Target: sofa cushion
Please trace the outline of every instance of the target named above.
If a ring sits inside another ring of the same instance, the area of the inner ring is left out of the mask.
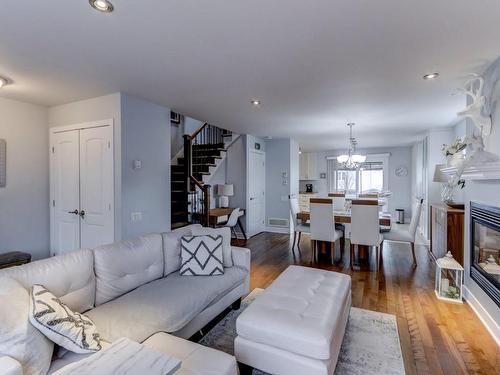
[[[95,261],[94,266],[96,278],[96,298],[95,305],[98,306],[106,302],[114,299],[140,286],[163,276],[164,263],[162,245],[162,238],[160,234],[148,234],[134,239],[123,241],[108,245],[98,247],[93,250]]]
[[[222,275],[224,271],[222,249],[223,236],[202,235],[204,236],[185,236],[181,238],[181,265],[180,274],[186,276],[207,276]]]
[[[181,368],[174,375],[238,375],[237,365],[235,357],[221,351],[217,350],[165,333],[157,333],[143,342],[144,346],[166,353],[182,361]]]
[[[20,282],[26,289],[30,289],[34,284],[39,284],[43,285],[53,293],[57,297],[74,311],[83,312],[94,307],[95,295],[95,279],[93,267],[94,263],[92,250],[76,250],[65,254],[37,261],[31,263],[16,267],[0,270],[0,277],[4,276],[13,278]]]
[[[34,285],[30,294],[30,304],[29,319],[32,325],[55,343],[66,349],[76,353],[92,353],[98,351],[102,348],[100,335],[97,332],[94,323],[87,317],[80,313],[74,312],[65,305],[43,286],[39,285]]]
[[[223,255],[224,267],[232,267],[233,263],[231,245],[231,231],[229,227],[215,228],[203,227],[194,227],[192,230],[192,234],[196,236],[203,235],[221,235],[223,238]]]
[[[103,338],[109,341],[113,341],[121,337],[127,337],[135,341],[141,342],[153,334],[159,332],[175,332],[183,327],[208,306],[217,301],[231,290],[243,283],[248,271],[240,267],[233,267],[225,270],[225,275],[205,277],[185,276],[174,273],[165,278],[157,280],[142,286],[114,300],[99,306],[85,314],[94,321]]]
[[[195,224],[179,228],[174,230],[170,232],[162,233],[163,239],[163,247],[165,267],[164,272],[164,277],[174,272],[179,270],[181,265],[181,254],[180,256],[181,248],[180,241],[183,236],[193,235],[192,230],[198,228],[202,228],[202,226],[198,224]]]
[[[46,373],[50,365],[54,344],[44,336],[44,335],[31,325],[28,319],[30,299],[28,291],[17,280],[10,278],[0,278],[0,299],[1,303],[0,314],[0,357],[4,356],[8,356],[19,362],[22,366],[24,375],[41,375]]]

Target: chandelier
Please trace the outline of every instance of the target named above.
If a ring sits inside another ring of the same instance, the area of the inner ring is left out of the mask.
[[[359,168],[360,164],[365,162],[366,158],[366,155],[355,154],[356,147],[357,143],[356,138],[353,137],[352,132],[352,127],[356,124],[352,123],[348,123],[347,125],[349,128],[349,149],[347,154],[344,154],[337,157],[337,162],[341,164],[342,168],[347,169],[354,170]]]

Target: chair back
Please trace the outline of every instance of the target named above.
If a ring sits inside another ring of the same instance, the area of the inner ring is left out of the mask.
[[[333,203],[332,199],[320,198],[310,198],[310,236],[311,240],[334,242],[335,240],[335,229],[334,216]]]
[[[352,201],[351,216],[351,232],[350,239],[352,244],[371,246],[378,246],[380,242],[379,215],[378,204],[377,200],[369,199],[360,200],[358,199]]]
[[[240,208],[235,208],[231,213],[225,226],[230,227],[234,227],[237,223],[238,218],[242,215]]]
[[[417,228],[419,224],[421,213],[422,206],[423,202],[423,199],[420,199],[415,205],[413,210],[411,222],[410,221],[409,233],[413,241],[414,242],[416,241],[415,240]]]
[[[345,192],[332,192],[334,193],[330,193],[327,195],[333,199],[334,211],[345,211],[345,205],[346,201],[345,196]]]
[[[376,193],[360,193],[358,196],[359,198],[364,199],[376,199],[378,198],[378,194]]]
[[[296,226],[297,228],[298,222],[297,215],[300,211],[299,203],[297,198],[296,195],[289,195],[290,213],[291,211],[292,221],[295,229]]]

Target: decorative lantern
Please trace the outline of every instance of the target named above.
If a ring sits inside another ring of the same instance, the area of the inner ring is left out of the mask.
[[[444,257],[436,260],[435,292],[438,299],[439,299],[451,302],[462,303],[462,291],[463,277],[464,269],[453,257],[449,250]]]

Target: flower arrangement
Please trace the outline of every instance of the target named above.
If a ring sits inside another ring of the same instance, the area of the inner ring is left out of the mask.
[[[442,147],[443,154],[447,157],[452,156],[466,149],[469,143],[466,138],[462,139],[461,137],[457,137],[455,141],[450,145],[443,144]]]

